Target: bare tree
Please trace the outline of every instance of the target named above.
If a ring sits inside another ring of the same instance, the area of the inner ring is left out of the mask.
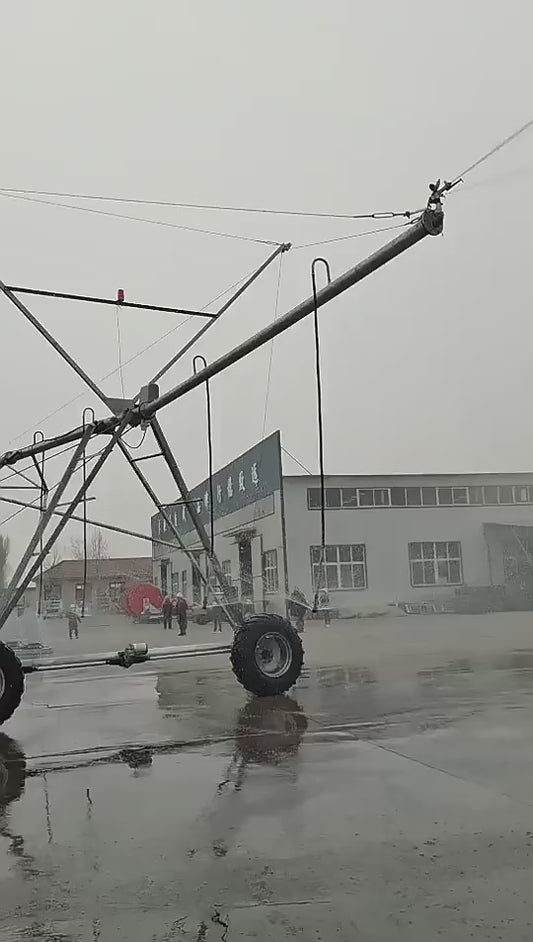
[[[59,564],[62,560],[62,556],[60,548],[55,544],[52,549],[45,559],[44,562],[44,570],[45,572],[51,569]]]
[[[10,548],[10,541],[9,537],[0,535],[0,589],[6,588],[5,587],[7,579],[8,560]]]
[[[93,560],[101,560],[109,558],[108,544],[105,537],[100,529],[95,528],[88,531],[87,550],[87,558]],[[71,539],[71,548],[74,559],[83,559],[84,555],[83,542],[81,538]]]
[[[87,560],[90,560],[92,564],[90,568],[90,580],[93,586],[97,599],[102,592],[101,580],[103,577],[103,572],[102,561],[109,558],[108,544],[106,539],[101,530],[97,528],[92,528],[88,531],[87,548]],[[82,539],[71,539],[71,547],[74,558],[80,560],[84,560],[84,549]]]

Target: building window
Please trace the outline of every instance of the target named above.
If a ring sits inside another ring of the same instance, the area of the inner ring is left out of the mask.
[[[60,583],[46,582],[44,584],[44,600],[61,600],[62,594],[61,585]]]
[[[468,491],[466,487],[453,487],[452,490],[453,505],[463,505],[468,503]]]
[[[359,506],[363,507],[370,506],[374,506],[374,494],[373,489],[359,489]]]
[[[116,602],[120,602],[124,591],[124,587],[125,583],[123,580],[119,580],[115,581],[109,581],[109,599]]]
[[[494,505],[498,503],[498,488],[496,485],[484,486],[484,503],[488,505]]]
[[[263,580],[265,594],[277,592],[279,587],[278,573],[277,550],[273,549],[264,552],[262,558]]]
[[[437,487],[423,486],[380,488],[362,487],[326,488],[326,509],[347,509],[377,507],[411,507],[503,505],[510,504],[533,503],[533,485],[504,485],[446,486]],[[320,488],[307,488],[307,501],[309,510],[321,510],[321,495]]]
[[[376,488],[373,490],[374,502],[374,506],[389,506],[390,502],[389,488]]]
[[[315,589],[324,588],[333,590],[340,589],[364,589],[367,585],[366,552],[364,544],[344,544],[340,545],[326,545],[325,550],[325,569],[322,563],[322,546],[311,546],[311,552],[312,582]]]
[[[232,584],[231,564],[231,560],[223,560],[221,564],[222,570],[227,584],[230,585]]]
[[[513,487],[511,486],[499,486],[499,504],[512,504],[514,500]]]
[[[341,493],[342,507],[350,508],[358,506],[358,493],[357,488],[342,488]]]
[[[307,493],[308,509],[313,510],[321,508],[321,493],[320,488],[308,488]]]
[[[439,505],[452,505],[452,487],[438,487],[438,501]]]
[[[393,487],[390,489],[391,497],[391,506],[406,506],[406,496],[404,487]]]
[[[180,580],[179,573],[173,572],[171,576],[171,591],[173,596],[175,596],[179,593],[180,589]]]
[[[340,488],[326,488],[326,508],[331,509],[335,509],[340,508],[341,504],[341,492]]]
[[[181,591],[182,595],[186,598],[188,589],[188,574],[186,569],[181,572]]]
[[[526,486],[514,486],[514,502],[519,503],[529,502],[530,499],[529,494],[530,489]]]
[[[411,579],[411,585],[416,586],[443,585],[458,585],[462,583],[462,569],[461,546],[458,541],[444,542],[414,542],[408,544]]]

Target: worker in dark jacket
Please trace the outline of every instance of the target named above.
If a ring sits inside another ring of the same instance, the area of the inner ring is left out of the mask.
[[[187,629],[187,623],[188,619],[187,616],[189,605],[182,593],[178,592],[175,602],[175,609],[177,617],[179,630],[180,635],[186,635]]]
[[[293,591],[289,603],[289,613],[294,620],[296,630],[300,633],[304,632],[305,624],[305,617],[309,609],[309,606],[306,597],[300,588],[296,586]]]
[[[162,608],[163,618],[163,624],[164,630],[171,629],[172,627],[173,602],[169,596],[165,596],[163,600]]]

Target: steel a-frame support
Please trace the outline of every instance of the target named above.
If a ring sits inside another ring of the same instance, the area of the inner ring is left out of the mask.
[[[112,436],[102,455],[76,496],[22,583],[8,599],[0,618],[0,628],[15,605],[53,543],[66,524],[113,447],[117,443],[138,475],[138,470],[121,439],[122,432],[127,428],[144,423],[151,425],[162,454],[184,500],[188,500],[190,495],[173,454],[156,417],[158,411],[242,359],[351,287],[429,235],[433,236],[442,233],[443,217],[440,194],[434,192],[427,208],[416,222],[406,228],[402,234],[332,281],[313,296],[303,301],[271,324],[211,363],[205,368],[164,393],[143,401],[139,393],[131,405],[124,402],[125,412],[117,415],[117,409],[89,376],[6,285],[0,281],[0,289],[98,397],[114,414],[110,419],[94,421],[92,430],[94,434],[107,434]],[[87,429],[83,426],[47,441],[38,442],[0,457],[0,466],[13,465],[22,458],[42,454],[58,446],[84,439]],[[192,523],[205,550],[224,597],[226,588],[225,578],[215,554],[211,550],[209,538],[193,505],[187,502],[186,506]],[[156,376],[161,376],[186,351],[183,347]],[[279,246],[248,284],[286,247]],[[167,513],[165,518],[175,536],[182,542]],[[202,332],[214,323],[214,319],[202,327]],[[229,303],[245,290],[246,284]],[[155,498],[156,506],[164,507]]]
[[[103,450],[81,486],[73,497],[51,535],[40,549],[33,563],[20,580],[15,577],[25,569],[35,547],[39,543],[47,524],[55,510],[60,497],[64,492],[74,473],[76,464],[90,437],[90,426],[87,427],[85,435],[80,442],[61,479],[60,483],[41,518],[39,523],[8,588],[4,605],[0,613],[0,631],[9,617],[56,541],[82,500],[129,423],[130,417],[129,413],[125,413],[110,440]]]
[[[4,607],[0,612],[0,630],[49,552],[50,540],[43,546],[43,535],[47,524],[54,513],[79,459],[84,452],[91,435],[97,430],[97,423],[86,427],[84,422],[81,436],[74,435],[73,442],[79,439],[79,443],[47,508],[42,507],[41,519],[8,587]],[[117,444],[138,478],[158,509],[163,515],[179,546],[186,554],[205,587],[207,596],[210,586],[207,578],[194,555],[186,546],[172,520],[142,472],[138,469],[125,444],[121,439],[121,435],[128,425],[139,424],[141,418],[129,408],[113,423],[112,438],[104,450],[104,460],[100,459],[78,493],[67,509],[51,538],[55,540],[73,514],[113,447]],[[114,413],[115,407],[111,399],[105,395],[98,385],[51,334],[31,311],[14,293],[13,289],[0,281],[0,290],[7,297],[103,403]],[[224,313],[280,254],[288,249],[289,245],[279,245],[271,254],[222,307],[157,374],[157,379],[169,370],[206,330],[221,317]],[[190,501],[186,507],[202,544],[208,553],[210,565],[222,591],[221,606],[230,624],[235,628],[236,624],[226,596],[227,585],[222,569],[199,517]],[[189,499],[188,489],[161,428],[157,422],[157,433],[165,443],[161,453],[184,499]],[[37,561],[21,581],[22,576],[39,542],[40,546]],[[155,419],[146,424],[155,425]],[[140,400],[138,394],[133,402]],[[34,452],[32,456],[35,463],[36,457]],[[44,447],[39,453],[44,455]]]

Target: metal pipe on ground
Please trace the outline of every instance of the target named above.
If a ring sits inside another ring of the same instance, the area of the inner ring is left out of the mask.
[[[92,655],[87,655],[58,658],[44,658],[40,660],[23,662],[24,673],[32,673],[59,670],[78,669],[85,669],[100,666],[120,666],[116,660],[122,652],[105,652]],[[138,662],[139,664],[162,660],[181,659],[192,657],[213,656],[230,654],[232,648],[231,644],[201,645],[192,645],[172,646],[148,650],[145,660]]]

